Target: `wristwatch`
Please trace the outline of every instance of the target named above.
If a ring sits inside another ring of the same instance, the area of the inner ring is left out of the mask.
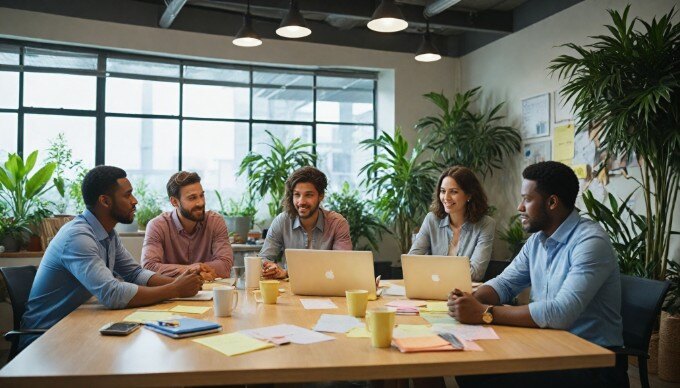
[[[485,324],[490,324],[492,323],[494,318],[493,315],[492,311],[494,306],[492,305],[488,305],[482,315],[482,319]]]

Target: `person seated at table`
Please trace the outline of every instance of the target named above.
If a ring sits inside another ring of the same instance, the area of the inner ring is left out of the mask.
[[[228,278],[233,264],[233,253],[224,219],[219,213],[205,210],[205,193],[201,184],[201,177],[195,172],[180,171],[172,175],[166,185],[168,197],[174,209],[163,213],[151,220],[147,226],[143,245],[141,262],[144,268],[174,278],[189,269],[197,270],[206,282],[219,278]]]
[[[34,280],[20,327],[28,329],[48,329],[89,299],[94,295],[108,309],[118,309],[150,305],[172,298],[193,296],[201,289],[202,283],[201,277],[193,271],[188,271],[174,279],[143,269],[122,244],[114,227],[119,222],[130,225],[134,218],[137,201],[133,194],[133,189],[123,169],[110,166],[98,166],[88,172],[82,181],[82,193],[86,208],[84,212],[62,227],[50,243],[43,257]],[[23,336],[19,348],[23,349],[34,340],[37,336]]]
[[[489,208],[486,195],[479,181],[470,169],[460,166],[454,166],[443,171],[438,180],[430,209],[408,254],[417,255],[465,256],[470,257],[470,265],[471,277],[473,281],[482,281],[490,259],[495,230],[495,221],[486,214]]]
[[[285,267],[285,257],[284,250],[288,248],[303,249],[332,250],[352,250],[349,225],[343,216],[335,212],[323,209],[319,206],[324,197],[327,186],[327,179],[324,173],[314,167],[308,166],[294,171],[287,179],[285,187],[285,195],[283,201],[284,212],[275,217],[269,229],[259,256],[267,259],[263,264],[263,277],[269,279],[287,277],[287,270],[273,262],[281,257]]]
[[[509,266],[497,277],[480,286],[472,295],[454,290],[448,300],[449,314],[462,323],[475,324],[493,324],[566,330],[586,340],[604,347],[622,347],[621,288],[618,262],[609,237],[600,225],[579,215],[575,203],[579,188],[578,179],[571,168],[559,162],[549,161],[528,166],[522,173],[521,200],[518,209],[524,230],[533,234]],[[618,358],[617,366],[608,368],[477,376],[458,377],[459,386],[556,386],[628,386],[626,362]],[[521,306],[505,306],[526,287],[531,287],[531,303]]]

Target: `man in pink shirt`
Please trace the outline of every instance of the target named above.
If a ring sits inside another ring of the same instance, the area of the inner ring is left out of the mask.
[[[210,281],[219,278],[228,278],[233,264],[233,253],[229,240],[227,228],[222,216],[212,211],[205,211],[205,193],[200,182],[201,178],[194,172],[179,171],[171,177],[166,186],[169,199],[175,210],[163,213],[150,221],[147,226],[142,252],[142,264],[144,268],[171,277],[175,277],[189,270],[198,270],[205,281]]]

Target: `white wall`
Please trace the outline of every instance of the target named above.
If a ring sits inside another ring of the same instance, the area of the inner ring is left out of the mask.
[[[446,58],[438,62],[425,64],[415,61],[411,53],[398,53],[327,45],[294,41],[265,40],[262,46],[246,49],[233,46],[231,37],[119,24],[4,8],[0,8],[0,37],[22,39],[120,50],[124,51],[185,58],[246,63],[291,65],[315,68],[359,68],[379,71],[378,110],[378,129],[392,132],[396,126],[401,126],[410,142],[415,140],[416,135],[412,128],[419,118],[434,113],[433,107],[420,96],[431,91],[443,91],[449,95],[459,88],[458,59]],[[389,240],[381,250],[380,260],[395,260],[398,256],[397,247]]]
[[[547,69],[551,60],[567,51],[558,45],[571,42],[581,45],[591,42],[589,36],[609,33],[603,25],[610,24],[610,17],[606,10],[611,9],[622,11],[628,3],[632,3],[629,17],[638,17],[648,21],[654,16],[666,14],[677,2],[672,0],[586,0],[542,21],[492,43],[465,56],[460,59],[461,83],[462,91],[481,85],[488,104],[495,104],[506,100],[506,113],[510,124],[519,127],[521,118],[521,100],[534,95],[557,90],[560,86],[557,76],[551,76]],[[500,229],[505,227],[508,218],[516,213],[521,179],[521,164],[519,155],[503,171],[486,180],[485,185],[491,201],[500,210],[496,218]],[[607,188],[609,192],[623,198],[635,187],[635,183],[618,176],[612,178]],[[671,247],[671,257],[679,257],[680,239],[676,238]],[[680,229],[680,203],[674,215],[674,229]],[[642,212],[644,202],[641,194],[636,204],[636,210]],[[504,252],[503,243],[496,240],[495,252]],[[629,170],[639,177],[639,167]]]

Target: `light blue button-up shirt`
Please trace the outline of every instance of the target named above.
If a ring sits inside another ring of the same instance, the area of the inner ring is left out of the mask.
[[[22,321],[22,328],[39,329],[48,329],[89,299],[94,295],[106,308],[117,309],[125,308],[138,291],[138,285],[146,285],[154,272],[143,269],[123,246],[115,229],[108,234],[91,211],[87,210],[72,221],[63,226],[51,242],[43,257],[33,284]],[[123,282],[115,277],[121,277]]]
[[[589,341],[605,347],[622,346],[621,291],[619,268],[609,237],[599,224],[581,217],[575,209],[549,238],[541,231],[530,237],[520,252],[502,274],[486,283],[497,292],[502,303],[507,303],[525,288],[531,286],[531,300],[528,307],[532,318],[539,327],[566,330]]]

